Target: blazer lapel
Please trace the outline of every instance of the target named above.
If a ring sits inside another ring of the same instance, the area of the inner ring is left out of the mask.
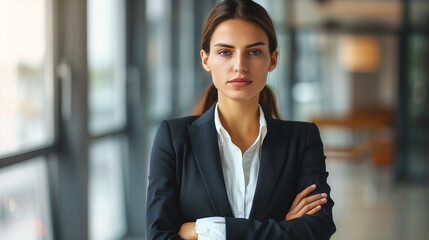
[[[276,184],[285,164],[287,151],[290,139],[290,129],[282,126],[268,115],[265,112],[265,116],[267,123],[267,134],[263,142],[258,179],[251,211],[250,218],[258,218],[262,213],[269,201],[272,192],[276,186]]]
[[[217,134],[214,122],[214,113],[215,103],[207,112],[202,115],[190,125],[188,127],[192,147],[197,164],[200,171],[210,197],[212,205],[217,216],[227,216],[231,217],[233,216],[227,195],[223,174],[220,157]]]

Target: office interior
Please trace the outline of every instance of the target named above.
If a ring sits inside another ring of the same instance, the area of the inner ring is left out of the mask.
[[[196,102],[212,79],[202,68],[199,54],[202,23],[217,0],[0,0],[0,239],[81,239],[145,239],[145,207],[149,156],[154,135],[161,120],[190,115]],[[283,119],[314,122],[319,127],[324,145],[331,195],[335,203],[333,212],[337,230],[331,239],[429,239],[429,91],[429,0],[256,0],[271,14],[278,36],[280,57],[278,67],[268,77],[268,84],[276,94],[278,106]]]

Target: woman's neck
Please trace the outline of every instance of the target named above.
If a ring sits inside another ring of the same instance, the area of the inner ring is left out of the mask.
[[[231,137],[233,143],[237,145],[242,151],[242,153],[249,148],[258,135],[259,131],[259,110],[258,103],[259,99],[257,98],[246,101],[240,101],[232,100],[228,98],[224,98],[220,96],[218,100],[218,109],[219,115],[222,125],[227,131]]]

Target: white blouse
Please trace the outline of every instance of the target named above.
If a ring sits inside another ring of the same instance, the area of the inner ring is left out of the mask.
[[[219,117],[218,108],[218,104],[215,105],[215,125],[218,135],[218,141],[221,161],[226,190],[232,212],[236,218],[248,218],[251,210],[259,172],[262,144],[267,132],[267,125],[262,108],[259,105],[259,133],[254,143],[242,154],[241,150],[233,143],[230,136],[226,130],[222,125]],[[225,221],[224,217],[209,217],[196,220],[196,231],[199,235],[198,240],[204,240],[208,239],[213,240],[226,240]]]

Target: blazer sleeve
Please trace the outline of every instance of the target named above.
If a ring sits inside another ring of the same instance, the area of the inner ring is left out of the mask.
[[[158,130],[153,145],[150,161],[149,181],[147,197],[146,222],[147,232],[147,239],[180,239],[178,232],[182,223],[179,209],[179,192],[176,180],[176,159],[171,137],[169,126],[167,122],[163,121]]]
[[[310,194],[322,193],[326,193],[328,202],[322,206],[320,211],[312,215],[304,215],[301,217],[287,221],[283,220],[279,221],[273,219],[269,219],[264,221],[260,221],[253,219],[226,218],[226,231],[227,239],[270,239],[313,240],[329,239],[336,230],[332,215],[332,208],[334,203],[330,197],[330,188],[326,181],[328,176],[325,165],[325,157],[323,151],[323,146],[317,126],[313,124],[308,124],[308,128],[304,152],[299,167],[300,175],[296,193],[302,192],[300,191],[314,183],[318,187]]]

